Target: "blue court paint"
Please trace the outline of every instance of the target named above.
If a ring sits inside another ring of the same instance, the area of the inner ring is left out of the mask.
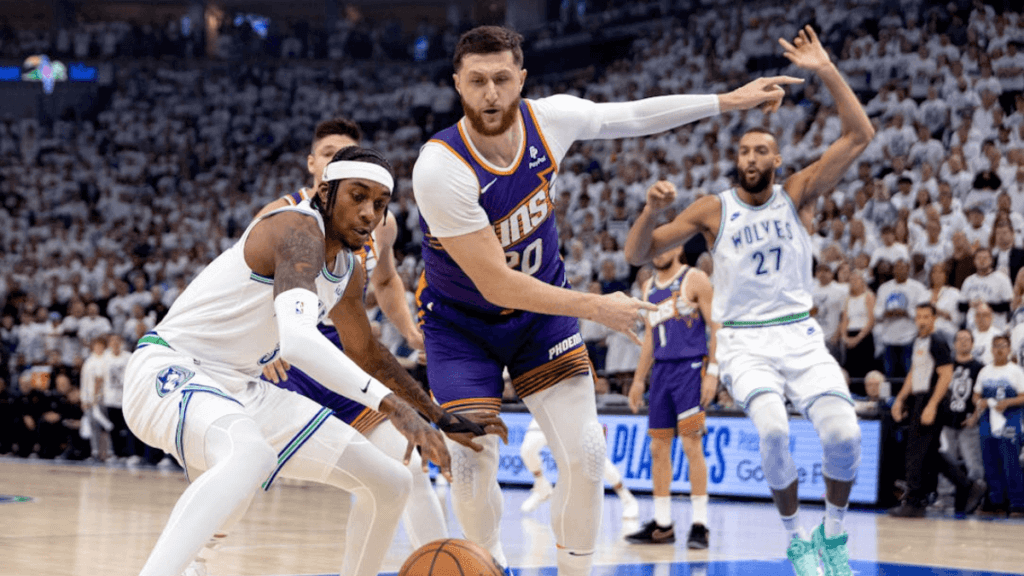
[[[29,502],[34,501],[32,497],[23,496],[7,495],[0,495],[0,504]]]
[[[595,566],[591,576],[793,576],[792,566],[785,560],[761,561],[741,560],[742,561],[682,562],[667,564],[626,564],[614,566]],[[1012,573],[996,572],[940,567],[930,567],[852,560],[851,565],[854,576],[1013,576]],[[514,576],[557,576],[556,567],[543,567],[541,568],[513,568]],[[394,572],[381,576],[394,576]]]

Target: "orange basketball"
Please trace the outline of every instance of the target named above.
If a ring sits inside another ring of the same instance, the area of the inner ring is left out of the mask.
[[[460,539],[441,539],[428,543],[417,550],[405,561],[397,576],[504,576],[504,572],[487,550],[472,542]]]

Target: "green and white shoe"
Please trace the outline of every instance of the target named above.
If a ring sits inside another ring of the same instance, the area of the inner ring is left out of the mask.
[[[848,534],[846,533],[829,538],[825,536],[823,523],[813,531],[812,538],[813,544],[818,554],[820,554],[825,576],[852,576],[847,547]]]
[[[799,538],[793,538],[787,550],[787,556],[793,566],[796,576],[818,576],[821,572],[819,566],[819,558],[817,550],[813,542]]]

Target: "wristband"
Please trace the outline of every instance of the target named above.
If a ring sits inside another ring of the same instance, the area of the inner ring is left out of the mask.
[[[709,362],[706,367],[706,374],[717,377],[719,374],[719,368],[718,364],[714,362]]]

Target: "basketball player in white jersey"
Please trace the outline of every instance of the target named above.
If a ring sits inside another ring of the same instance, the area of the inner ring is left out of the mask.
[[[709,236],[714,260],[713,322],[719,323],[716,354],[721,379],[758,428],[764,474],[791,540],[787,553],[798,576],[815,576],[820,559],[826,575],[850,575],[843,520],[860,455],[860,430],[841,370],[827,350],[820,326],[808,315],[812,304],[811,243],[797,213],[804,207],[813,206],[820,194],[830,191],[874,136],[867,114],[808,25],[791,44],[780,38],[786,57],[798,67],[815,73],[831,94],[841,117],[841,136],[829,146],[820,159],[776,186],[773,175],[782,162],[775,137],[758,128],[746,133],[739,142],[738,158],[739,187],[697,200],[671,222],[655,229],[656,215],[670,205],[676,192],[669,182],[660,182],[649,188],[646,207],[630,231],[624,251],[634,266],[648,261],[655,255],[681,244],[700,231]],[[808,536],[798,517],[797,470],[788,449],[788,419],[786,397],[813,423],[823,445],[823,469],[826,487],[826,519]]]
[[[333,410],[335,417],[352,426],[384,453],[399,461],[404,459],[406,443],[399,431],[380,414],[354,401],[334,394],[279,357],[263,367],[264,379],[301,394]],[[385,211],[384,219],[371,231],[371,238],[356,254],[386,316],[396,325],[412,347],[422,350],[422,333],[411,317],[406,301],[405,288],[394,265],[393,248],[397,233],[397,224],[393,215]],[[283,207],[294,206],[312,198],[313,190],[319,189],[324,169],[338,151],[358,144],[362,134],[357,124],[345,118],[335,118],[321,122],[315,127],[310,153],[307,157],[307,168],[313,180],[312,188],[302,188],[267,205],[258,212],[257,219]],[[422,465],[419,454],[413,453],[407,466],[413,473],[413,486],[402,519],[413,549],[447,535],[447,524],[438,499],[426,497],[432,493],[429,477],[419,472]],[[208,574],[206,566],[224,544],[232,525],[221,526],[182,576],[204,576]],[[321,325],[321,332],[333,341],[338,339],[337,330]]]
[[[175,455],[193,481],[180,498],[141,573],[145,576],[178,576],[218,528],[243,512],[259,487],[267,489],[278,476],[322,482],[350,492],[356,497],[348,524],[342,573],[365,576],[377,574],[410,490],[410,473],[316,403],[259,379],[261,367],[280,354],[332,390],[383,412],[409,440],[405,462],[416,445],[448,475],[449,457],[441,436],[388,387],[397,390],[433,421],[447,423],[455,419],[437,406],[382,347],[375,345],[362,304],[363,274],[351,252],[365,244],[371,229],[380,221],[394,185],[390,166],[376,151],[353,147],[341,151],[327,168],[315,199],[275,211],[251,223],[238,243],[218,257],[180,295],[163,321],[142,338],[126,369],[125,414],[131,429],[144,441]],[[318,320],[329,314],[340,331],[362,335],[367,353],[360,361],[382,379],[370,376],[316,330]]]

